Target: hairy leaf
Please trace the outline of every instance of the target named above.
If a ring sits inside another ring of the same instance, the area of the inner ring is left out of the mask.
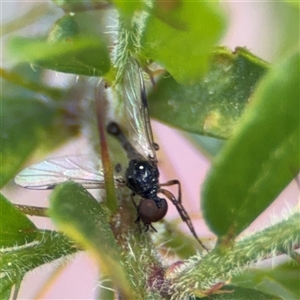
[[[142,42],[142,51],[145,52],[145,56],[160,63],[179,83],[195,83],[202,77],[207,67],[207,60],[210,55],[212,48],[220,38],[226,26],[225,18],[216,3],[199,1],[195,2],[177,1],[173,1],[167,2],[157,1],[151,11],[145,25],[145,30]]]
[[[211,60],[210,69],[203,79],[193,85],[183,85],[179,84],[171,77],[163,76],[159,81],[150,94],[150,111],[152,116],[171,125],[192,133],[211,136],[223,139],[230,137],[238,125],[239,120],[247,105],[250,102],[252,94],[258,82],[267,69],[267,64],[254,56],[246,50],[242,48],[238,48],[235,53],[231,53],[228,49],[220,48],[215,53]]]
[[[108,223],[107,216],[102,206],[81,186],[73,182],[68,182],[57,186],[51,195],[50,203],[49,214],[60,229],[77,241],[85,248],[89,250],[94,256],[99,266],[112,279],[125,295],[130,295],[130,285],[126,277],[123,267],[120,263],[121,259],[120,252]]]
[[[233,137],[228,142],[215,161],[204,186],[203,195],[203,205],[204,215],[210,227],[219,237],[226,236],[230,238],[234,237],[251,224],[259,214],[265,210],[299,171],[300,165],[299,155],[300,151],[299,139],[300,133],[299,104],[300,95],[299,90],[299,69],[300,55],[296,54],[272,69],[261,83],[253,97],[251,106],[242,119],[240,126]]]
[[[34,98],[29,99],[26,97],[19,96],[19,98],[6,98],[2,99],[0,117],[1,115],[2,125],[0,136],[1,140],[1,146],[2,164],[0,172],[1,178],[1,186],[5,185],[19,170],[22,164],[39,148],[47,149],[48,148],[53,149],[72,136],[78,133],[78,127],[71,125],[69,128],[68,123],[69,119],[68,112],[63,105],[59,105],[51,101],[47,102]]]
[[[32,242],[35,238],[37,233],[37,229],[33,223],[11,203],[0,193],[0,214],[1,218],[0,227],[0,247],[11,247],[19,245],[23,245]]]

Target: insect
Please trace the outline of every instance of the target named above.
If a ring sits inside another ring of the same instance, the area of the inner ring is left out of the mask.
[[[160,220],[166,215],[168,208],[167,200],[158,196],[158,194],[162,194],[174,204],[181,218],[187,225],[194,236],[204,249],[207,249],[198,238],[191,221],[181,202],[181,183],[177,180],[171,180],[165,183],[159,183],[159,172],[157,166],[157,160],[156,153],[158,146],[154,141],[148,112],[148,108],[145,88],[141,68],[135,60],[130,58],[124,70],[122,90],[125,120],[131,120],[126,123],[127,135],[121,130],[121,125],[115,122],[109,122],[107,126],[107,132],[116,138],[121,144],[126,153],[129,160],[129,164],[122,176],[118,167],[114,175],[115,187],[122,187],[126,186],[132,191],[133,195],[139,195],[142,199],[136,207],[137,211],[137,222],[141,221],[145,225],[146,231],[150,228],[156,231],[152,224]],[[33,189],[52,189],[58,184],[69,180],[73,180],[88,189],[98,188],[104,188],[104,176],[100,160],[95,167],[87,156],[82,155],[78,156],[70,156],[50,159],[34,165],[20,172],[15,178],[15,182],[22,187]],[[178,196],[177,198],[169,191],[162,187],[177,185],[178,189]]]

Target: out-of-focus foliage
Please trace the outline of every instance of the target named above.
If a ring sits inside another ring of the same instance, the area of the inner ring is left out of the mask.
[[[205,221],[218,238],[218,243],[212,252],[194,256],[196,247],[174,224],[158,231],[155,248],[146,233],[135,230],[136,210],[125,191],[120,194],[117,212],[111,210],[103,196],[101,205],[79,185],[70,182],[57,187],[50,197],[50,215],[57,225],[66,235],[53,231],[40,230],[2,195],[0,200],[1,224],[0,266],[1,270],[0,299],[9,299],[13,287],[19,288],[25,274],[39,266],[71,254],[83,248],[89,250],[102,271],[112,280],[112,288],[118,291],[121,298],[149,299],[176,298],[194,296],[212,299],[297,299],[295,274],[299,274],[299,266],[285,272],[292,280],[279,276],[280,267],[265,273],[277,283],[273,285],[270,279],[260,291],[256,290],[256,277],[249,274],[247,287],[237,276],[233,279],[234,286],[225,286],[226,294],[221,288],[234,274],[241,273],[245,267],[263,257],[259,256],[266,248],[259,233],[248,238],[248,244],[255,246],[255,258],[247,245],[236,256],[232,250],[244,244],[234,240],[270,204],[299,171],[299,81],[299,30],[297,5],[284,2],[271,4],[274,15],[280,11],[276,20],[282,47],[278,51],[278,62],[270,65],[239,46],[234,52],[224,47],[216,47],[227,29],[228,18],[220,5],[214,2],[158,1],[136,1],[131,3],[116,1],[78,1],[64,0],[35,6],[2,25],[5,64],[1,70],[2,82],[0,143],[1,147],[0,187],[9,183],[31,157],[48,153],[82,133],[92,135],[92,146],[99,137],[95,128],[95,105],[89,100],[94,99],[99,80],[104,80],[103,93],[123,84],[122,71],[130,55],[156,80],[151,63],[156,63],[165,69],[161,77],[150,90],[149,103],[151,116],[170,125],[198,135],[197,142],[204,144],[199,134],[220,139],[212,144],[207,138],[205,148],[215,158],[204,187],[202,208]],[[297,234],[292,242],[279,229],[268,254],[285,252],[297,262],[297,256],[292,249],[299,241]],[[189,259],[185,262],[176,262],[181,267],[166,270],[156,251]],[[199,265],[203,267],[210,284],[199,290],[204,281],[197,282]],[[295,214],[282,221],[282,228],[295,229]],[[56,74],[66,82],[54,84]],[[118,110],[118,102],[110,99]],[[225,282],[220,281],[219,271]]]

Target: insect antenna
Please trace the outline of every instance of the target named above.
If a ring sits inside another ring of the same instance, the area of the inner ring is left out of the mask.
[[[173,194],[169,191],[164,189],[161,189],[157,192],[161,193],[167,197],[173,204],[176,208],[182,220],[186,223],[190,230],[193,235],[202,247],[208,252],[208,250],[201,241],[198,237],[196,233],[193,225],[189,216],[184,208],[181,203],[181,201],[178,201]]]
[[[110,122],[107,126],[107,132],[115,137],[121,144],[123,148],[126,152],[129,159],[137,158],[139,159],[143,159],[143,158],[136,150],[131,144],[125,136],[121,130],[118,124],[114,122]]]

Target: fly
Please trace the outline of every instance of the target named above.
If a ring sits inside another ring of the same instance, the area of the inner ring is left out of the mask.
[[[171,180],[165,183],[159,183],[159,172],[157,166],[156,150],[158,149],[158,145],[153,141],[153,136],[149,117],[145,87],[141,69],[136,60],[130,58],[124,70],[123,82],[121,91],[123,100],[125,120],[131,120],[126,122],[127,136],[122,129],[122,125],[115,122],[109,122],[107,126],[107,132],[112,135],[120,142],[128,157],[129,163],[124,175],[120,175],[120,167],[116,168],[114,176],[114,183],[117,188],[126,186],[132,191],[133,195],[139,195],[142,199],[136,207],[137,211],[137,222],[141,221],[145,225],[146,231],[150,228],[156,231],[151,223],[159,221],[166,215],[168,208],[168,204],[165,198],[158,197],[158,193],[164,195],[176,208],[181,218],[187,225],[193,235],[204,249],[206,248],[199,239],[195,231],[191,220],[182,204],[181,197],[181,183],[177,180]],[[71,180],[82,185],[85,189],[94,189],[104,188],[104,176],[102,166],[100,161],[98,161],[96,167],[88,156],[80,155],[78,156],[70,156],[50,159],[34,165],[22,171],[16,176],[15,181],[20,186],[31,189],[53,189],[57,184]],[[177,198],[169,191],[164,188],[173,185],[177,185],[178,189],[178,194]]]

